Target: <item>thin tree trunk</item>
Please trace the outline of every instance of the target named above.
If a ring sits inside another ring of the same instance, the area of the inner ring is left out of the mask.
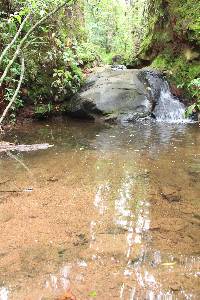
[[[17,96],[21,87],[22,82],[24,77],[25,68],[25,64],[23,55],[22,54],[21,63],[21,73],[17,88],[16,89],[16,90],[12,98],[7,106],[4,111],[1,117],[0,118],[0,128],[1,126],[1,125],[8,112],[8,111],[16,99]]]
[[[24,19],[19,28],[16,34],[10,43],[10,44],[7,45],[3,51],[0,57],[0,66],[1,64],[3,59],[7,52],[13,45],[17,39],[21,32],[26,22],[30,15],[30,12]]]

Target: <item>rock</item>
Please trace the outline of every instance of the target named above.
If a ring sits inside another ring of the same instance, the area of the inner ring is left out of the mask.
[[[48,178],[47,181],[52,182],[57,182],[59,179],[53,176],[52,176]]]
[[[162,194],[162,197],[165,199],[169,202],[180,202],[181,200],[181,196],[177,194],[173,193],[175,194]]]
[[[152,90],[148,83],[144,78],[144,74],[149,73],[149,70],[127,70],[129,69],[115,71],[110,68],[100,73],[97,73],[90,76],[79,93],[78,93],[71,99],[66,108],[66,112],[73,117],[82,118],[86,118],[95,120],[100,119],[104,121],[118,121],[125,122],[134,121],[139,118],[150,116],[156,100],[160,93],[155,93],[155,97],[152,97]],[[151,70],[151,77],[153,74]]]
[[[118,62],[118,64],[122,62],[123,60],[122,56],[120,55],[116,55],[112,57],[112,62],[113,64],[117,64]]]
[[[160,192],[161,195],[163,199],[167,200],[169,202],[179,202],[181,201],[180,188],[178,187],[169,186],[165,186],[164,188],[163,186]]]
[[[89,243],[89,241],[86,236],[85,234],[81,233],[77,235],[76,234],[76,239],[73,243],[74,246],[81,246],[85,245]]]
[[[112,64],[111,69],[115,71],[123,70],[127,69],[125,65],[113,65]]]
[[[143,69],[141,69],[138,75],[139,78],[141,82],[142,82],[148,86],[147,89],[150,93],[149,92],[149,97],[151,97],[154,102],[153,98],[154,99],[158,100],[160,96],[161,90],[162,85],[163,87],[163,77],[164,77],[162,73],[158,71],[152,70],[154,69],[145,68]],[[156,104],[157,100],[153,103]]]
[[[176,292],[181,290],[182,288],[179,282],[175,282],[171,283],[170,287],[171,291]]]

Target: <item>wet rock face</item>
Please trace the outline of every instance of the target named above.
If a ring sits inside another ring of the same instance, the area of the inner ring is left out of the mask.
[[[155,93],[152,98],[152,90],[149,83],[151,80],[146,80],[145,76],[146,70],[115,70],[109,69],[99,73],[93,74],[86,82],[81,91],[74,96],[69,102],[66,110],[69,115],[80,118],[99,119],[106,121],[134,121],[139,118],[143,118],[149,116],[155,106],[156,100],[159,96],[159,92]],[[153,77],[152,73],[150,77]]]
[[[142,82],[148,86],[149,96],[153,103],[156,104],[158,100],[160,97],[161,89],[163,85],[164,80],[163,78],[163,74],[160,72],[152,69],[144,68],[139,71],[138,77],[140,80]]]
[[[200,112],[195,110],[195,108],[191,115],[191,118],[192,120],[198,122],[196,121],[200,122]]]

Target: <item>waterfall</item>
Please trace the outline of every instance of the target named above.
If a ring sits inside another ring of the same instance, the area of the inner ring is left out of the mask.
[[[156,120],[157,122],[174,123],[189,123],[193,120],[185,118],[185,105],[181,102],[180,102],[178,98],[173,95],[171,91],[168,83],[165,79],[162,73],[156,70],[148,68],[144,68],[139,71],[138,77],[147,87],[149,94],[148,96],[153,104],[153,108],[152,115]]]
[[[154,115],[156,119],[156,121],[160,122],[173,123],[184,123],[190,121],[187,119],[185,119],[184,112],[185,112],[185,108],[184,104],[179,101],[175,96],[173,96],[166,81],[163,81],[160,92],[160,96],[153,112]]]

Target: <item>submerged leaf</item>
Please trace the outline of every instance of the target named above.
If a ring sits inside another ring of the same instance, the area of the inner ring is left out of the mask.
[[[97,292],[95,291],[91,291],[91,293],[90,291],[88,295],[91,297],[95,297],[94,298],[97,296]]]

